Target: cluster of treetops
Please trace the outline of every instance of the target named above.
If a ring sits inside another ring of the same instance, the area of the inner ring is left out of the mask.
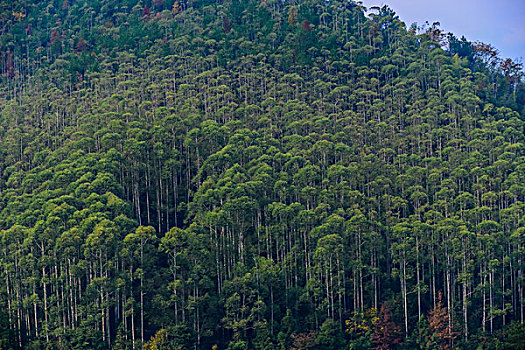
[[[443,33],[438,23],[407,27],[389,7],[365,9],[361,4],[346,0],[58,0],[4,1],[0,1],[0,350],[14,349],[523,349],[525,300],[525,92],[522,65],[509,59],[503,60],[493,46]]]

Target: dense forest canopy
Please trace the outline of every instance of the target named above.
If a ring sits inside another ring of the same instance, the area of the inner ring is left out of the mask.
[[[351,0],[98,0],[2,1],[0,12],[0,349],[519,349],[524,344],[525,230],[525,88],[521,63],[501,58],[491,44],[474,43],[441,30],[438,23],[407,27],[388,6],[367,9]]]

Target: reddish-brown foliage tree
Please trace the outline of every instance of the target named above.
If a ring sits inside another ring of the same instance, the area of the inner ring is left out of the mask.
[[[440,24],[439,22],[434,22],[430,28],[429,27],[426,33],[427,33],[431,41],[433,41],[437,43],[441,46],[445,44],[446,42],[446,36],[442,29],[439,28]]]
[[[11,51],[8,51],[7,54],[6,72],[8,77],[11,79],[14,78],[15,74],[15,70],[14,68],[12,55]]]
[[[52,30],[51,35],[51,40],[50,44],[51,46],[55,45],[56,41],[59,40],[60,36],[57,30]]]
[[[163,3],[164,5],[164,0],[153,0],[153,4],[157,7],[162,7]]]
[[[500,67],[505,75],[507,82],[513,81],[514,80],[518,78],[521,72],[523,65],[519,63],[513,61],[509,58],[508,58],[500,63]]]
[[[302,27],[304,31],[308,31],[308,32],[312,31],[312,29],[308,20],[306,19],[305,19],[302,24]]]
[[[290,346],[290,350],[305,350],[314,348],[317,344],[316,336],[315,332],[311,331],[306,333],[292,334],[293,343],[291,347]]]
[[[442,297],[442,293],[439,291],[438,297],[438,301],[436,305],[429,313],[428,318],[430,334],[430,338],[428,342],[428,346],[437,346],[438,349],[453,349],[453,341],[459,336],[459,332],[455,331],[454,330],[453,322],[449,318],[447,308],[443,306]]]
[[[142,16],[144,17],[148,17],[150,14],[150,10],[148,6],[146,4],[143,9],[143,11]]]
[[[232,27],[231,22],[229,18],[230,17],[225,16],[223,19],[223,25],[222,23],[223,29],[223,31],[227,33],[231,31]]]
[[[79,37],[77,41],[75,46],[75,50],[80,52],[86,50],[87,46],[87,44],[83,37]]]
[[[482,58],[485,63],[490,63],[492,64],[497,63],[499,51],[494,47],[490,44],[486,44],[481,42],[474,42],[473,47],[474,51]]]
[[[401,344],[402,340],[400,336],[401,331],[401,327],[395,323],[392,319],[392,314],[391,310],[386,303],[383,303],[380,310],[379,316],[377,320],[374,325],[373,332],[373,337],[372,341],[375,346],[375,349],[383,350],[394,349],[396,345]]]

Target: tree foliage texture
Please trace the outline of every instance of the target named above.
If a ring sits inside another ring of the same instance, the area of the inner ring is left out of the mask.
[[[64,0],[2,1],[0,8],[0,349],[291,349],[354,349],[378,346],[402,347],[518,348],[523,339],[525,270],[525,90],[521,64],[499,58],[496,48],[443,33],[438,22],[407,28],[389,7],[366,9],[350,0],[223,0]],[[459,336],[441,336],[452,325]],[[381,329],[401,330],[394,339]]]

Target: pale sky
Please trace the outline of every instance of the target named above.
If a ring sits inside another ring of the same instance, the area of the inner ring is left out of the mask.
[[[387,5],[394,10],[399,17],[409,27],[414,21],[421,25],[427,20],[430,24],[437,21],[445,32],[451,32],[459,39],[463,35],[470,41],[480,41],[491,44],[500,51],[500,57],[516,59],[521,58],[525,61],[525,0],[361,0],[366,7]]]

